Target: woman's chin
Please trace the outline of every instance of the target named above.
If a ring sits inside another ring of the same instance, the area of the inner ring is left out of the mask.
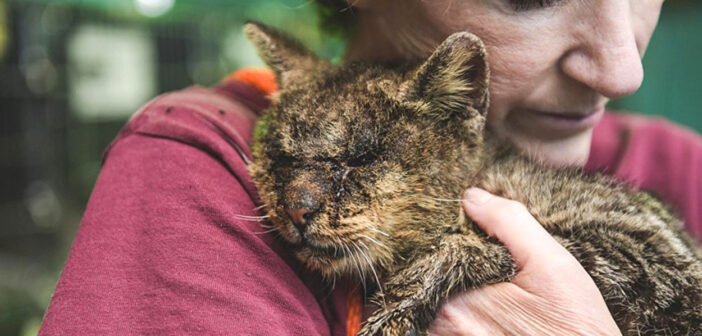
[[[545,140],[523,136],[516,132],[509,135],[509,139],[526,155],[547,165],[555,167],[565,167],[574,166],[581,167],[585,165],[589,156],[593,130],[589,129],[579,133],[565,138]]]

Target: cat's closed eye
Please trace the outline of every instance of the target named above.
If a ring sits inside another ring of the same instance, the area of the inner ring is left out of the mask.
[[[380,156],[377,153],[373,152],[368,152],[360,156],[358,156],[348,161],[347,164],[350,167],[359,167],[367,165],[377,160],[380,160]]]
[[[282,166],[292,166],[299,161],[295,156],[289,155],[285,153],[279,153],[277,157],[276,158],[277,162]]]

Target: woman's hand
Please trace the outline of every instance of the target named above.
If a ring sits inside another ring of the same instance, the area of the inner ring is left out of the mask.
[[[590,277],[572,255],[546,232],[544,228],[534,219],[522,204],[493,195],[481,189],[471,188],[464,194],[463,209],[489,235],[498,239],[507,247],[514,258],[518,268],[518,273],[511,282],[491,285],[456,295],[443,305],[429,331],[429,335],[621,335],[599,291]]]

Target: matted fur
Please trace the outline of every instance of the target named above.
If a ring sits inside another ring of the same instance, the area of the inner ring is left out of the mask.
[[[541,166],[494,139],[484,130],[489,75],[484,46],[478,38],[468,33],[452,34],[421,66],[354,62],[336,67],[314,58],[296,42],[260,24],[248,24],[245,29],[263,57],[278,74],[283,90],[257,126],[251,171],[272,226],[305,266],[331,280],[337,277],[355,277],[378,285],[373,298],[381,306],[364,325],[360,335],[413,335],[425,332],[441,304],[451,293],[511,279],[516,273],[514,262],[505,247],[479,230],[461,211],[458,201],[463,191],[473,185],[524,204],[532,215],[577,258],[596,283],[622,332],[627,335],[699,335],[702,321],[702,264],[699,249],[681,230],[682,225],[665,206],[648,194],[637,192],[602,175],[583,175],[579,169],[552,169]],[[289,215],[290,209],[306,209],[304,225],[297,229]]]

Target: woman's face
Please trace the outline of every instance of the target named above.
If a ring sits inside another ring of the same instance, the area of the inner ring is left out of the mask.
[[[467,30],[481,37],[486,45],[491,66],[490,107],[488,118],[489,127],[499,135],[507,138],[531,155],[540,158],[553,165],[583,165],[588,157],[593,127],[600,120],[605,105],[610,99],[629,95],[638,89],[643,79],[641,58],[656,25],[663,0],[425,0],[404,8],[413,19],[409,22],[388,18],[385,22],[392,22],[397,32],[406,29],[437,39],[436,44],[453,32]],[[372,16],[392,15],[386,10],[374,10],[369,0],[366,8]]]

